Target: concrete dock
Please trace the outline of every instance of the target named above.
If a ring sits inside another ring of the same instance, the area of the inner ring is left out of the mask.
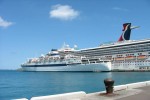
[[[141,82],[128,84],[122,85],[114,86],[114,92],[111,94],[106,94],[106,91],[104,91],[93,93],[87,94],[83,91],[68,93],[52,95],[45,96],[33,97],[29,100],[149,100],[150,100],[150,81],[144,81],[146,82]],[[13,99],[16,100],[27,100],[29,99],[23,98],[21,99]]]
[[[150,86],[144,86],[146,87],[134,88],[136,89],[131,89],[116,91],[112,94],[105,95],[105,93],[96,93],[91,95],[89,94],[90,95],[86,94],[88,95],[84,98],[80,99],[81,100],[150,100]]]

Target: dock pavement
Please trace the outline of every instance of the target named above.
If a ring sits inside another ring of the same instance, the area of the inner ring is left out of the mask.
[[[113,94],[108,94],[108,95],[104,92],[98,93],[86,94],[88,95],[84,98],[78,100],[150,100],[150,86],[143,86],[145,87],[141,87],[132,89],[127,89],[115,91],[114,90]]]
[[[150,100],[150,81],[146,81],[142,82],[138,82],[136,83],[126,84],[122,85],[114,86],[113,93],[111,93],[107,94],[106,91],[104,91],[92,93],[87,94],[83,91],[74,92],[70,93],[66,93],[53,95],[43,96],[36,97],[32,97],[30,100]],[[23,98],[19,98],[21,99],[12,99],[15,100],[28,100],[30,99]]]

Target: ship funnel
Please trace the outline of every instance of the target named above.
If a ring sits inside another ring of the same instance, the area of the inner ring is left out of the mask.
[[[122,29],[123,32],[119,39],[117,40],[119,41],[123,41],[130,40],[130,36],[131,32],[132,29],[139,28],[139,26],[132,26],[131,28],[131,23],[124,23],[123,26],[123,31]]]

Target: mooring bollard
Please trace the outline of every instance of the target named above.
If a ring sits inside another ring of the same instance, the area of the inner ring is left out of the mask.
[[[108,78],[104,80],[104,82],[106,90],[106,94],[112,94],[113,92],[114,79],[113,81],[111,78]]]

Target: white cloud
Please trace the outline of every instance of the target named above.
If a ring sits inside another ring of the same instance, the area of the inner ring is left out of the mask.
[[[51,7],[51,11],[49,13],[51,18],[55,18],[63,20],[71,20],[75,18],[79,15],[79,12],[73,9],[71,6],[67,5],[63,5],[57,4],[59,5],[55,5]]]
[[[124,11],[128,11],[128,9],[117,7],[115,7],[111,9],[114,9],[112,10]]]
[[[0,27],[4,27],[5,28],[10,26],[14,23],[10,22],[9,22],[5,20],[0,16]]]

